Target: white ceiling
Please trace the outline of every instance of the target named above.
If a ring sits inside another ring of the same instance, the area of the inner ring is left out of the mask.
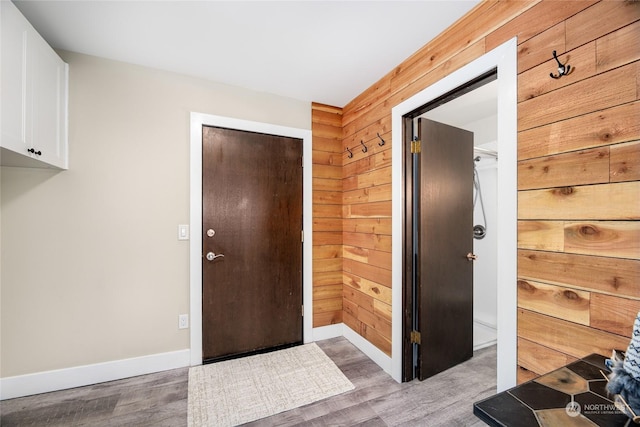
[[[475,6],[481,0],[377,1],[213,1],[171,1],[13,0],[42,36],[55,48],[142,65],[303,100],[343,106],[378,80]]]

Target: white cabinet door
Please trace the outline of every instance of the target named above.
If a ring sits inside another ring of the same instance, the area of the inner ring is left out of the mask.
[[[2,158],[2,165],[42,167],[52,166],[63,169],[68,168],[67,153],[67,66],[10,1],[0,1],[2,26],[1,31],[1,95],[0,115]]]
[[[28,39],[29,46],[26,52],[33,52],[34,67],[27,66],[28,75],[31,79],[32,94],[32,124],[31,155],[44,162],[63,169],[67,169],[66,134],[66,65],[42,38],[34,31]]]
[[[26,113],[26,62],[27,28],[26,21],[16,8],[6,4],[3,0],[0,4],[1,10],[1,72],[0,123],[1,133],[0,146],[21,154],[26,155],[29,147],[26,136],[26,124],[24,120]]]

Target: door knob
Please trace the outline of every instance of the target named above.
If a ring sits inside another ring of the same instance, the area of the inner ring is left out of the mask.
[[[477,255],[473,254],[474,253],[469,252],[466,256],[469,261],[473,261],[477,260]]]
[[[206,258],[208,261],[212,261],[216,259],[225,256],[222,254],[216,254],[213,252],[209,252],[206,254]]]

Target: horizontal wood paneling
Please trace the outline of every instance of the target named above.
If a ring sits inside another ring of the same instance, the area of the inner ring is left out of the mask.
[[[354,219],[345,219],[343,222],[343,229],[345,232],[375,234],[391,235],[391,218],[356,218]]]
[[[640,219],[640,181],[609,184],[561,187],[551,189],[520,191],[518,199],[518,219],[534,219],[619,220],[635,220]]]
[[[356,247],[345,245],[343,253],[344,258],[380,267],[387,270],[391,270],[391,253]]]
[[[342,221],[337,218],[317,218],[313,220],[313,229],[318,232],[323,231],[335,231],[340,232],[342,229]]]
[[[631,338],[632,334],[634,321],[640,311],[640,295],[636,295],[636,299],[630,299],[613,296],[594,293],[591,302],[591,326],[609,332]]]
[[[640,39],[637,34],[640,34],[640,21],[636,22],[604,36],[596,41],[596,64],[598,72],[606,71],[640,59]]]
[[[392,288],[380,285],[380,284],[349,273],[344,273],[343,278],[343,283],[347,286],[349,286],[373,298],[374,298],[374,303],[379,302],[390,305],[392,301],[391,293],[391,289]]]
[[[499,28],[486,37],[487,50],[490,50],[512,38],[517,37],[518,43],[521,44],[551,27],[559,23],[597,2],[597,0],[578,0],[576,1],[568,1],[556,2],[542,1],[532,6],[526,13],[522,13]]]
[[[634,260],[614,258],[526,250],[520,249],[518,253],[518,274],[520,279],[524,279],[597,292],[617,296],[633,298],[640,296],[640,260]]]
[[[529,379],[594,351],[607,355],[612,346],[626,347],[623,334],[640,294],[640,260],[638,256],[638,222],[640,215],[639,158],[640,124],[639,81],[640,59],[640,2],[535,0],[524,2],[483,2],[341,109],[315,105],[318,134],[314,130],[314,189],[320,193],[314,200],[315,240],[328,247],[318,258],[318,279],[327,286],[335,285],[335,268],[336,246],[340,244],[343,322],[383,351],[390,354],[391,155],[391,133],[391,108],[514,36],[518,38],[518,194],[519,362],[518,379]],[[558,72],[552,51],[573,68],[570,74],[554,81],[548,74]],[[386,141],[385,147],[377,145],[378,132]],[[624,306],[624,316],[612,311]],[[342,234],[338,232],[337,217],[341,220]],[[362,152],[360,141],[367,145],[367,152]],[[347,157],[346,148],[352,149],[353,157]]]
[[[334,284],[318,286],[314,287],[313,292],[314,299],[330,299],[335,297],[335,295],[341,295],[342,291],[342,283],[338,283]]]
[[[343,249],[342,245],[324,245],[320,246],[314,247],[313,254],[313,259],[342,258]]]
[[[586,222],[562,221],[518,221],[518,247],[522,249],[529,249],[580,254],[635,259],[640,259],[640,221],[590,221]]]
[[[518,333],[520,337],[576,358],[581,358],[595,352],[605,356],[611,356],[611,349],[625,349],[629,342],[629,338],[596,329],[522,309],[518,309]]]
[[[589,184],[609,183],[609,147],[601,147],[592,149],[579,151],[548,157],[525,160],[518,162],[518,189],[522,190],[566,186],[573,186]]]
[[[353,204],[384,201],[391,200],[391,184],[386,184],[384,185],[373,186],[370,188],[365,188],[343,192],[343,201],[347,204]],[[608,167],[607,169],[607,175],[608,173]]]
[[[577,360],[576,358],[526,339],[518,338],[518,365],[534,373],[538,376],[552,371]]]
[[[315,164],[313,167],[313,171],[312,174],[313,178],[334,179],[340,179],[341,175],[342,168],[339,166],[319,164]]]
[[[518,249],[518,309],[518,381],[530,380],[532,373],[544,374],[592,351],[608,356],[612,348],[625,348],[631,324],[638,310],[640,286],[636,281],[640,270],[639,230],[640,200],[638,182],[639,157],[637,144],[640,137],[640,107],[638,103],[638,60],[640,56],[639,11],[638,4],[603,1],[579,4],[571,15],[519,45],[518,124]],[[549,79],[549,72],[556,73],[552,50],[557,50],[561,62],[572,65],[572,73],[559,79]],[[530,10],[559,6],[559,2],[543,2]]]
[[[640,4],[636,1],[601,1],[586,9],[581,13],[575,15],[567,19],[566,24],[566,42],[568,50],[583,44],[606,35],[620,28],[640,19]]]
[[[576,83],[525,101],[519,103],[518,130],[520,131],[589,113],[593,111],[593,106],[597,104],[600,110],[638,100],[636,77],[640,71],[637,63],[633,63]],[[613,92],[609,84],[612,80],[616,82],[617,91]]]
[[[518,307],[555,317],[584,325],[590,325],[590,293],[574,289],[525,280],[518,280]]]
[[[547,251],[554,251],[558,252],[563,250],[564,246],[564,221],[526,221],[520,220],[518,223],[518,248],[525,249],[531,249]]]
[[[343,205],[343,214],[346,219],[357,218],[391,218],[391,201],[386,202],[376,202],[364,204]]]
[[[610,147],[610,181],[613,182],[636,181],[640,180],[640,142],[636,141],[630,143],[614,145]]]
[[[547,60],[553,50],[560,52],[565,52],[565,22],[562,21],[523,43],[518,46],[518,73],[521,73]]]
[[[391,236],[385,235],[361,233],[344,233],[343,236],[345,245],[365,248],[389,252],[391,251]]]
[[[520,384],[534,379],[539,376],[539,375],[532,371],[530,371],[521,366],[518,366],[517,371],[517,383]],[[527,350],[522,350],[525,351]]]
[[[333,179],[313,178],[312,183],[314,190],[323,191],[327,191],[338,192],[342,191],[342,181],[337,179]]]
[[[326,272],[315,272],[313,276],[314,276],[314,287],[327,286],[336,284],[340,284],[342,281],[342,273],[338,271],[328,271]]]
[[[313,102],[312,109],[313,219],[313,328],[343,322],[342,271],[343,267],[342,210],[342,109]]]
[[[518,86],[518,102],[533,98],[571,84],[596,74],[596,44],[593,42],[566,53],[558,55],[560,62],[570,64],[572,68],[580,70],[580,73],[572,72],[560,79],[555,79],[549,78],[550,71],[557,75],[557,62],[552,56],[547,54],[546,61],[520,74],[521,81]]]
[[[314,219],[317,218],[342,218],[342,205],[319,205],[315,204],[317,205],[313,205],[313,215]]]
[[[640,221],[599,221],[597,222],[569,222],[565,223],[564,232],[564,248],[565,252],[593,255],[636,259],[640,259]]]
[[[522,160],[594,147],[597,147],[640,139],[640,123],[637,119],[640,115],[640,102],[634,102],[605,109],[562,121],[555,121],[550,124],[520,132],[518,136],[518,159]]]

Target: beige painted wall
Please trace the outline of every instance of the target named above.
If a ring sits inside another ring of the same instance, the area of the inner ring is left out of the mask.
[[[43,169],[1,168],[1,336],[1,376],[5,377],[186,349],[189,345],[189,330],[178,330],[178,314],[189,312],[188,241],[177,241],[177,225],[189,220],[189,112],[194,111],[311,130],[310,103],[74,53],[60,52],[70,67],[69,136],[70,169],[60,172]]]

